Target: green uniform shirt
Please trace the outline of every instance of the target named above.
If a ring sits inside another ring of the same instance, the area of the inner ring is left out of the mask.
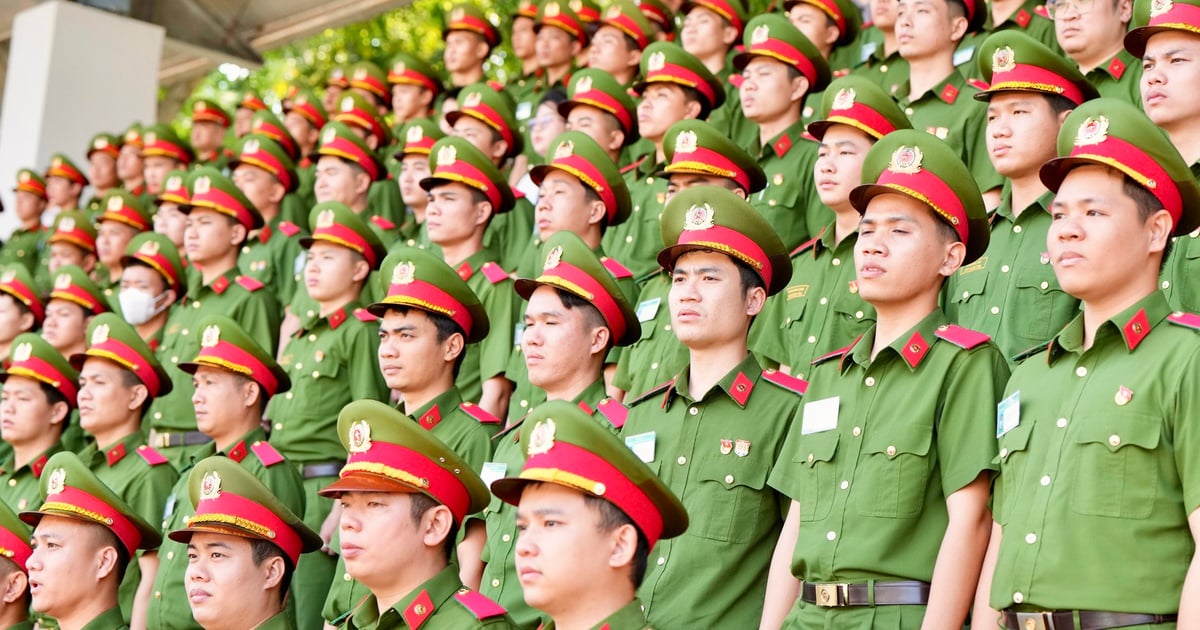
[[[452,388],[412,413],[411,417],[460,456],[477,472],[481,470],[485,462],[491,457],[493,429],[491,425],[483,424],[468,412],[473,405],[463,401],[457,388]],[[322,610],[322,618],[331,621],[340,618],[368,595],[369,591],[346,572],[344,562],[339,555],[333,580]]]
[[[1011,182],[1005,182],[1002,205],[991,215],[991,239],[985,254],[971,264],[961,267],[944,285],[944,299],[946,312],[952,322],[990,335],[1010,362],[1019,354],[1047,341],[1078,313],[1079,302],[1060,288],[1047,252],[1047,233],[1051,223],[1049,208],[1055,193],[1047,192],[1015,218],[1011,205]]]
[[[293,619],[284,612],[280,612],[262,623],[254,627],[253,630],[295,630],[296,625]]]
[[[298,182],[296,191],[285,195],[281,204],[280,219],[294,224],[306,231],[310,228],[308,224],[309,215],[312,208],[316,203],[314,195],[315,179],[315,164],[304,157],[297,166],[296,173]]]
[[[923,129],[945,141],[957,151],[974,176],[981,191],[985,192],[1003,186],[1003,178],[996,173],[990,161],[986,146],[986,104],[973,99],[973,95],[979,92],[978,88],[968,84],[963,74],[956,70],[934,87],[913,99],[909,99],[910,89],[908,81],[901,85],[895,95],[899,105],[909,118],[914,128]]]
[[[1102,97],[1119,98],[1140,107],[1141,103],[1140,82],[1142,74],[1141,60],[1122,48],[1114,57],[1104,64],[1084,74],[1086,80],[1094,86]]]
[[[299,242],[301,234],[298,226],[289,223],[280,227],[284,222],[278,216],[271,224],[257,231],[243,246],[238,259],[238,266],[242,273],[264,284],[282,306],[290,304],[297,287],[298,276],[302,273],[303,250]]]
[[[649,278],[643,285],[635,310],[641,325],[641,338],[623,350],[614,379],[614,385],[629,394],[628,399],[632,399],[663,383],[686,367],[688,360],[688,352],[672,331],[669,303],[671,277],[669,273],[662,271]]]
[[[1017,366],[1005,394],[1019,399],[1019,415],[999,439],[999,472],[993,494],[994,515],[1004,532],[995,567],[989,604],[997,610],[1017,605],[1049,609],[1120,611],[1143,613],[1177,613],[1181,592],[1195,546],[1186,517],[1200,507],[1200,426],[1195,421],[1200,411],[1196,385],[1200,380],[1200,340],[1195,331],[1166,322],[1170,310],[1163,294],[1156,291],[1100,325],[1091,348],[1083,349],[1083,315],[1075,319],[1042,351]]]
[[[1010,372],[999,350],[984,337],[959,328],[946,330],[946,315],[937,309],[871,359],[876,331],[873,327],[849,349],[820,363],[813,371],[804,407],[793,423],[783,450],[785,455],[770,477],[769,484],[798,503],[800,524],[792,561],[792,574],[809,582],[852,582],[910,580],[930,582],[948,522],[946,498],[975,480],[981,472],[992,470],[996,448],[993,418],[996,402]],[[819,627],[827,615],[824,609],[798,602],[790,615],[790,627]]]
[[[897,97],[900,86],[906,84],[909,79],[909,64],[897,51],[887,54],[884,49],[884,40],[883,33],[873,26],[863,30],[861,36],[863,40],[862,49],[862,61],[850,73],[874,80],[891,96]]]
[[[500,266],[496,255],[493,250],[485,248],[458,264],[455,269],[479,299],[488,316],[491,332],[478,343],[466,345],[466,353],[455,383],[464,399],[478,401],[482,394],[482,383],[494,377],[504,375],[507,367],[515,333],[519,297],[513,288],[512,281]]]
[[[1161,273],[1161,286],[1173,310],[1180,310],[1190,312],[1200,312],[1200,282],[1197,275],[1200,271],[1200,242],[1196,241],[1200,233],[1200,228],[1186,235],[1174,237],[1171,252]],[[1200,160],[1189,167],[1194,177],[1200,182]]]
[[[533,204],[518,191],[513,191],[517,197],[513,208],[507,212],[494,215],[485,230],[484,239],[484,246],[498,253],[498,261],[505,270],[514,270],[520,262],[534,236],[535,212]]]
[[[803,247],[792,255],[792,281],[783,291],[769,298],[763,311],[756,320],[750,333],[750,348],[760,357],[776,364],[789,366],[791,374],[802,379],[809,375],[813,359],[848,345],[875,323],[875,309],[858,295],[854,258],[857,230],[836,243],[835,225],[829,224],[807,248]]]
[[[34,630],[34,623],[31,621],[24,621],[7,627],[6,630]]]
[[[42,499],[39,482],[45,464],[50,456],[64,449],[61,443],[57,443],[23,466],[17,467],[15,463],[15,456],[10,453],[0,465],[0,499],[4,500],[15,512],[37,509],[41,504]]]
[[[622,432],[627,442],[642,444],[640,455],[687,507],[691,523],[683,536],[659,542],[650,552],[647,575],[638,593],[651,623],[661,628],[751,628],[760,620],[770,560],[787,510],[786,498],[765,484],[781,454],[781,447],[801,398],[796,392],[765,382],[767,375],[750,354],[698,401],[688,395],[686,367],[672,383],[634,402]]]
[[[666,199],[668,179],[655,175],[667,166],[662,162],[656,163],[654,149],[649,153],[641,157],[634,167],[624,171],[623,175],[631,196],[631,213],[627,220],[606,230],[601,242],[604,251],[630,269],[634,278],[640,279],[658,270],[657,256],[663,245],[661,236],[660,219]]]
[[[728,62],[722,72],[716,74],[724,89],[725,97],[723,104],[709,114],[707,121],[750,155],[756,154],[759,146],[759,126],[745,117],[740,101],[740,92],[741,78],[732,67],[732,59],[737,51],[731,51]]]
[[[463,586],[458,576],[458,566],[451,564],[380,615],[377,601],[374,595],[369,596],[341,626],[347,630],[378,630],[419,627],[423,630],[470,630],[476,628],[513,628],[517,627],[503,611],[493,615],[495,604],[480,606],[474,603],[473,598],[479,598]],[[478,610],[487,610],[482,615]],[[469,598],[464,604],[463,597]]]
[[[202,445],[195,450],[180,471],[181,477],[169,496],[161,520],[163,532],[185,528],[194,511],[189,498],[188,473],[194,464],[207,457],[220,454],[232,458],[265,485],[293,514],[305,514],[304,488],[295,466],[290,465],[265,442],[266,436],[261,428],[255,428],[228,448],[219,453],[213,443]],[[186,545],[165,538],[158,551],[159,565],[147,614],[147,626],[159,630],[199,630],[200,626],[193,619],[186,592],[184,579],[188,561]],[[289,606],[288,614],[294,614]]]
[[[101,450],[94,442],[79,453],[81,459],[97,477],[126,502],[141,517],[151,523],[157,522],[161,519],[168,497],[179,478],[179,474],[162,455],[147,447],[145,432],[138,430]],[[137,589],[142,578],[136,556],[129,564],[119,590],[120,607],[126,623],[130,620]]]
[[[798,121],[751,153],[758,161],[767,179],[767,188],[750,196],[750,202],[776,230],[787,249],[791,250],[812,237],[808,236],[834,219],[831,211],[819,201],[813,182],[813,174],[818,152],[818,144],[806,136],[803,121]]]
[[[983,80],[979,67],[977,50],[987,37],[996,32],[1011,29],[1019,30],[1044,45],[1056,54],[1065,55],[1058,43],[1054,23],[1049,17],[1042,0],[1026,0],[1021,6],[1000,24],[994,24],[994,19],[989,14],[983,29],[979,32],[966,35],[960,43],[954,56],[954,63],[963,75],[972,79]]]
[[[127,630],[129,626],[124,621],[119,606],[114,606],[83,626],[81,630]]]
[[[516,507],[493,496],[488,507],[482,514],[469,517],[467,521],[482,516],[486,521],[487,537],[481,556],[485,566],[481,581],[480,592],[502,605],[520,628],[537,628],[541,613],[526,605],[515,565],[517,535],[516,526]],[[487,484],[501,477],[517,475],[526,461],[519,440],[521,422],[517,420],[494,438],[494,451],[490,461],[483,466],[481,475]],[[592,414],[596,420],[616,433],[616,429],[608,418],[596,411],[597,406],[606,397],[603,379],[594,382],[571,401]]]
[[[404,205],[399,190],[398,184],[389,174],[385,179],[371,183],[368,193],[367,214],[384,219],[394,227],[402,223]],[[380,158],[385,164],[391,160],[394,149],[385,146],[380,152]],[[389,239],[385,244],[391,243]]]
[[[273,295],[255,280],[239,276],[238,270],[234,268],[204,286],[199,275],[191,276],[186,297],[171,307],[165,327],[162,345],[157,349],[157,355],[172,380],[173,388],[171,392],[154,400],[148,412],[149,427],[162,431],[196,431],[196,424],[191,398],[193,394],[192,376],[176,368],[179,363],[191,361],[198,354],[203,331],[199,329],[200,322],[209,315],[219,314],[233,319],[254,339],[273,355],[278,344],[281,310]],[[163,449],[167,458],[178,457],[171,452],[179,448]],[[182,463],[173,458],[175,465]]]
[[[47,234],[47,230],[39,225],[33,231],[22,228],[16,229],[0,249],[0,266],[18,263],[24,266],[32,274],[36,272],[44,245],[43,237]]]
[[[271,443],[293,463],[302,464],[345,460],[346,452],[336,434],[337,417],[342,408],[351,401],[365,399],[388,401],[389,394],[377,364],[378,332],[373,317],[355,301],[327,315],[304,318],[299,329],[280,358],[280,364],[287,372],[293,385],[290,390],[271,399],[265,414],[272,422]]]
[[[640,600],[635,599],[606,618],[600,623],[592,626],[591,630],[653,630],[647,623]],[[555,630],[555,624],[551,621],[541,625],[540,630]]]

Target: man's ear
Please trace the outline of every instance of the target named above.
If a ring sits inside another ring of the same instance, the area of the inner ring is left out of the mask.
[[[277,555],[265,560],[259,568],[263,573],[263,578],[262,590],[267,590],[275,588],[281,585],[286,569],[286,563],[283,557]]]

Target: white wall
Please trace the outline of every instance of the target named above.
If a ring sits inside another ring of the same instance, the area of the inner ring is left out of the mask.
[[[0,106],[0,196],[9,210],[0,215],[0,235],[7,237],[16,226],[12,194],[17,169],[28,166],[44,172],[53,153],[64,152],[87,173],[86,147],[93,134],[103,131],[120,134],[134,121],[152,123],[156,113],[159,65],[165,32],[162,27],[75,4],[58,0],[39,4],[15,16],[3,100]],[[91,192],[85,191],[84,202]]]

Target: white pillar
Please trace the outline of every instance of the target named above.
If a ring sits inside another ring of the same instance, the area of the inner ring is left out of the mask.
[[[162,27],[69,2],[58,0],[38,4],[16,15],[13,26],[3,102],[0,106],[0,195],[8,211],[0,215],[0,234],[7,236],[16,226],[12,190],[19,167],[46,168],[52,153],[64,152],[87,173],[86,148],[91,136],[102,131],[120,134],[133,122],[153,123],[156,115],[159,66],[165,32]]]

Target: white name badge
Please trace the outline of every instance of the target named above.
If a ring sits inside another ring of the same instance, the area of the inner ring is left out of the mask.
[[[489,488],[493,482],[505,476],[507,471],[507,464],[500,462],[487,462],[483,464],[480,477]]]
[[[626,446],[645,463],[651,463],[655,458],[656,433],[652,431],[644,433],[628,436],[625,439]]]
[[[640,323],[644,323],[653,320],[657,313],[661,303],[661,298],[655,298],[640,302],[636,310],[636,315]]]
[[[1012,394],[1001,401],[997,405],[997,436],[998,438],[1020,425],[1020,393],[1017,391]]]
[[[824,399],[805,403],[803,410],[801,432],[805,435],[837,429],[838,416],[840,403],[840,397],[832,397]]]

